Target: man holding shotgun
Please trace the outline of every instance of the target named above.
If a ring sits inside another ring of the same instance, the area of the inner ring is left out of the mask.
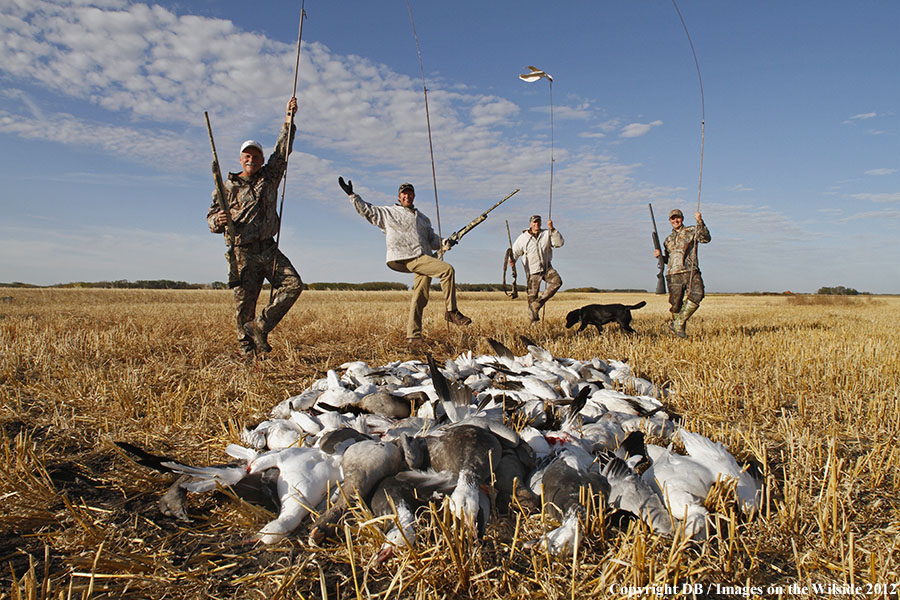
[[[278,324],[300,295],[303,285],[301,278],[289,260],[277,247],[274,237],[279,230],[277,195],[279,185],[284,175],[294,136],[293,117],[297,110],[297,100],[293,96],[287,103],[286,118],[271,155],[265,164],[262,145],[254,140],[247,140],[241,145],[239,157],[240,172],[229,174],[224,184],[225,202],[229,213],[221,209],[216,189],[206,218],[212,233],[224,233],[230,216],[235,232],[233,243],[238,279],[233,285],[236,308],[236,322],[239,344],[245,355],[271,351],[266,335]],[[274,291],[272,299],[256,318],[256,304],[264,279],[268,279]]]
[[[348,196],[359,214],[386,234],[386,264],[392,270],[415,275],[407,329],[407,343],[412,347],[422,342],[422,320],[424,308],[427,304],[432,277],[440,278],[445,307],[445,320],[458,326],[468,326],[471,320],[457,309],[454,267],[432,255],[439,250],[444,252],[455,244],[455,239],[441,240],[432,227],[430,220],[414,206],[415,190],[412,184],[404,183],[399,186],[397,203],[392,206],[375,206],[365,201],[353,191],[352,181],[339,177],[338,181],[341,188]]]
[[[709,242],[711,237],[699,211],[695,212],[696,226],[683,226],[683,214],[680,209],[674,209],[668,214],[673,230],[664,241],[665,255],[658,249],[654,249],[654,257],[665,259],[668,269],[666,278],[668,283],[670,310],[673,316],[669,326],[672,333],[681,338],[686,338],[685,324],[697,310],[705,294],[704,286],[697,259],[696,244]]]

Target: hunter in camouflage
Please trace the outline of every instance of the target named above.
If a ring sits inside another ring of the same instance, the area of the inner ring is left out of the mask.
[[[298,108],[296,98],[291,98],[287,105],[287,116],[272,153],[265,165],[261,143],[249,139],[241,145],[239,160],[242,171],[229,174],[224,184],[230,213],[235,229],[234,247],[240,283],[234,290],[236,309],[235,315],[239,344],[245,354],[271,351],[266,335],[278,324],[300,295],[303,285],[301,278],[287,257],[276,248],[275,236],[279,229],[277,197],[278,188],[286,169],[288,155],[291,151],[295,129],[292,124],[292,117]],[[227,214],[220,210],[215,190],[207,218],[211,233],[224,233]],[[256,304],[264,279],[268,279],[275,291],[270,302],[256,318]]]
[[[683,213],[678,209],[673,209],[668,216],[673,230],[664,241],[665,255],[662,255],[667,265],[666,279],[668,283],[670,310],[674,315],[669,328],[677,337],[686,338],[685,324],[696,311],[705,294],[704,285],[698,264],[696,249],[696,243],[709,243],[711,237],[699,211],[695,213],[696,226],[683,226]],[[660,250],[654,250],[655,258],[661,255]]]

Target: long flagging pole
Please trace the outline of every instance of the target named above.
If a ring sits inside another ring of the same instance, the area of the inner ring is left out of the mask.
[[[551,132],[551,152],[550,175],[550,192],[549,196],[548,221],[552,219],[552,201],[553,183],[554,165],[555,161],[554,150],[554,125],[552,95],[552,76],[544,71],[534,66],[529,65],[528,68],[530,72],[525,74],[520,74],[519,78],[524,81],[531,83],[546,78],[549,84],[550,110]]]
[[[435,201],[436,219],[438,231],[438,237],[442,239],[441,226],[439,208],[434,155],[427,93],[427,89],[423,62],[419,42],[416,31],[412,12],[409,0],[406,0],[408,10],[411,22],[413,32],[422,76],[425,105],[428,136],[434,192]]]
[[[275,251],[273,256],[272,277],[274,279],[277,266],[277,258],[286,188],[288,169],[288,160],[291,152],[287,152],[285,158],[285,169],[282,184],[282,190],[279,210],[278,227],[275,240]],[[291,98],[296,96],[298,80],[299,66],[303,21],[306,16],[305,9],[305,0],[302,0],[295,64],[292,92]],[[292,141],[291,137],[294,123],[294,114],[292,114],[290,121],[288,135],[288,148],[290,148]],[[275,294],[275,285],[270,285],[270,304]]]
[[[700,205],[702,184],[705,126],[705,102],[703,90],[702,76],[698,59],[692,40],[684,19],[677,5],[676,0],[672,0],[673,5],[678,15],[689,43],[691,49],[697,72],[701,99],[701,126],[700,157],[697,204],[697,212],[700,213]],[[698,268],[698,245],[696,240],[697,230],[695,226],[694,235],[693,251],[694,257],[694,266]],[[693,277],[696,268],[691,271],[691,280]],[[689,290],[692,282],[689,282]]]
[[[686,24],[675,0],[671,0],[678,15],[688,40],[691,49],[697,72],[701,99],[701,131],[700,154],[700,160],[698,190],[697,213],[700,209],[700,200],[702,185],[703,158],[705,125],[705,103],[702,78],[699,62]]]
[[[554,165],[555,161],[554,154],[554,123],[553,114],[552,91],[552,79],[548,78],[549,86],[550,108],[551,132],[551,147],[550,180],[549,202],[548,215],[548,221],[552,220],[552,206],[553,184]]]

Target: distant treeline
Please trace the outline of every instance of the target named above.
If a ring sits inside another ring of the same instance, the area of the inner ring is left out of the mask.
[[[225,283],[217,282],[206,284],[189,283],[184,281],[162,280],[138,280],[133,282],[126,280],[117,280],[113,281],[85,282],[73,282],[43,286],[19,282],[5,283],[0,282],[0,287],[25,288],[67,288],[90,289],[217,289],[226,287]]]
[[[842,286],[838,286],[834,287],[820,287],[817,292],[817,294],[824,295],[870,295],[870,292],[860,292],[855,289]]]
[[[195,283],[162,279],[163,280],[138,280],[134,281],[122,280],[90,282],[73,282],[42,286],[20,282],[0,282],[0,287],[9,288],[65,288],[90,289],[227,289],[225,282]],[[408,285],[403,283],[378,281],[361,283],[335,282],[318,282],[305,284],[308,290],[370,291],[404,291],[409,289]],[[501,283],[457,283],[457,290],[467,292],[491,292],[504,291]],[[607,289],[592,287],[581,287],[561,290],[568,293],[649,293],[644,289],[635,289],[625,288]],[[820,287],[816,293],[820,295],[836,295],[841,296],[870,295],[870,293],[842,286]],[[742,295],[793,295],[791,291],[777,292],[767,292],[756,291],[742,293]],[[432,289],[437,290],[441,289],[439,283],[432,283]],[[518,284],[517,289],[521,292],[525,292],[526,287]]]
[[[407,285],[397,282],[376,282],[356,283],[334,282],[317,282],[315,283],[306,284],[306,288],[312,290],[330,290],[353,291],[404,291],[408,289]]]
[[[578,288],[573,288],[562,290],[562,292],[587,293],[647,293],[647,290],[643,289],[604,289],[592,287],[582,287]]]

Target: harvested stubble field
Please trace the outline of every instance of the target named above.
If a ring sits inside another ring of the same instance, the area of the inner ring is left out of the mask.
[[[707,502],[722,514],[715,537],[698,546],[652,535],[640,523],[614,524],[602,518],[602,507],[588,514],[586,535],[574,560],[521,549],[542,531],[541,515],[516,515],[493,522],[480,543],[464,537],[438,508],[433,510],[421,544],[380,567],[369,563],[382,539],[361,508],[347,519],[342,542],[309,548],[303,531],[272,548],[244,543],[269,517],[259,508],[213,495],[190,496],[191,524],[161,517],[154,503],[172,480],[135,464],[113,448],[111,440],[124,440],[195,465],[222,462],[225,444],[239,441],[240,427],[258,422],[273,406],[347,360],[363,360],[374,366],[415,357],[403,345],[408,296],[399,292],[306,292],[272,337],[273,353],[249,364],[239,358],[233,338],[230,293],[222,291],[2,290],[15,300],[0,306],[0,500],[0,598],[324,598],[367,597],[576,598],[625,596],[627,586],[642,587],[642,597],[683,595],[683,584],[700,584],[714,598],[752,591],[763,597],[817,596],[812,584],[832,585],[832,595],[844,595],[852,584],[868,597],[896,597],[900,580],[900,423],[900,297],[839,301],[766,296],[710,296],[690,324],[687,342],[666,335],[666,299],[648,294],[561,294],[548,305],[543,323],[526,327],[524,300],[511,301],[498,293],[461,293],[460,307],[475,323],[464,331],[446,328],[436,301],[425,311],[429,350],[441,361],[467,350],[492,354],[485,337],[494,337],[521,354],[525,352],[517,336],[524,332],[558,357],[627,359],[637,374],[671,389],[667,403],[687,427],[724,443],[740,459],[756,459],[765,473],[763,510],[753,521],[737,516],[725,490],[715,490]],[[638,336],[624,336],[611,324],[600,338],[592,329],[577,335],[564,328],[564,314],[573,307],[596,302],[635,302],[641,298],[649,305],[633,314]]]

